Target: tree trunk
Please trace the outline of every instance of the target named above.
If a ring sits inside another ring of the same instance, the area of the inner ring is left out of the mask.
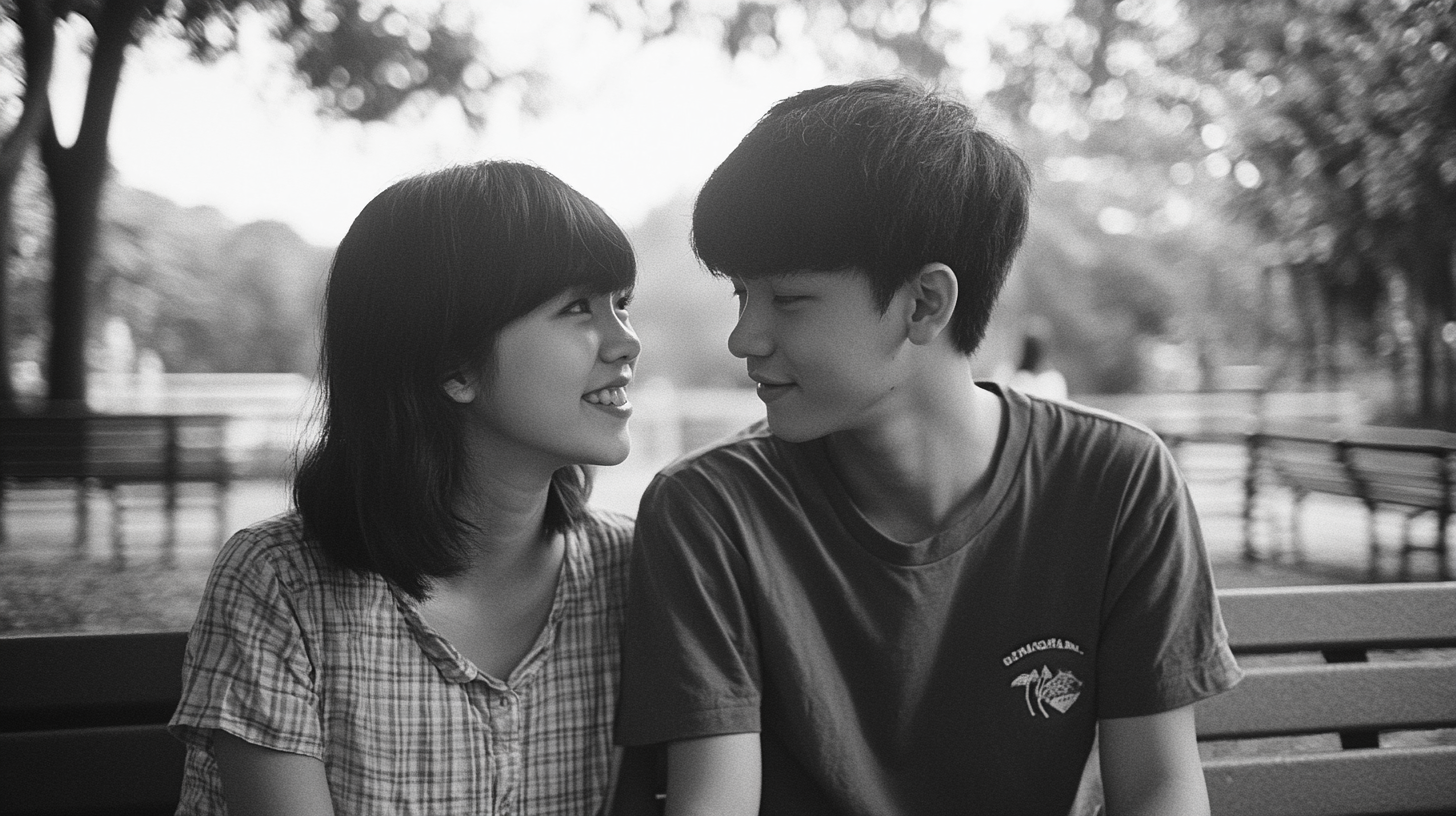
[[[103,184],[109,169],[107,136],[126,51],[133,39],[133,28],[147,0],[112,0],[106,3],[92,22],[96,38],[81,125],[74,145],[63,148],[56,135],[53,120],[42,140],[42,158],[50,184],[55,210],[51,304],[52,336],[48,359],[48,397],[52,410],[84,410],[86,402],[86,376],[85,343],[88,320],[87,277],[95,253]]]
[[[13,236],[13,215],[15,189],[24,161],[49,117],[48,87],[53,66],[55,30],[51,9],[45,0],[18,0],[16,22],[21,32],[26,81],[22,112],[15,126],[0,143],[0,414],[17,410],[16,398],[11,373],[8,309],[9,299],[9,262]]]

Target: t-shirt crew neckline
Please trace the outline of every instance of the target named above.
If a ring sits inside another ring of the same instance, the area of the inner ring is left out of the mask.
[[[992,381],[977,384],[999,397],[1003,407],[1004,437],[992,464],[993,476],[985,496],[939,531],[920,541],[902,542],[883,534],[861,512],[833,467],[823,438],[788,447],[795,451],[796,465],[805,469],[810,477],[809,483],[818,485],[841,523],[856,543],[876,558],[895,566],[912,567],[932,564],[969,547],[1000,513],[1022,464],[1031,421],[1027,401],[1014,392],[1005,391]]]

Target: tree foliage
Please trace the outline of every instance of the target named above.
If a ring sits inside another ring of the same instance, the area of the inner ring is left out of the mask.
[[[1217,202],[1223,212],[1258,231],[1250,259],[1258,266],[1265,300],[1253,317],[1260,342],[1290,351],[1273,368],[1301,382],[1334,385],[1373,359],[1391,367],[1398,391],[1412,396],[1395,410],[1406,421],[1453,422],[1453,248],[1456,178],[1456,4],[1446,0],[1364,3],[1347,0],[1120,0],[1076,0],[1067,19],[1019,27],[1002,37],[995,52],[1004,80],[992,98],[1051,144],[1048,152],[1117,157],[1164,168],[1172,190],[1194,202]],[[1167,183],[1145,188],[1151,201],[1168,195]]]
[[[484,95],[512,76],[491,69],[474,36],[467,5],[455,4],[430,9],[378,0],[0,0],[3,29],[16,45],[26,77],[20,111],[0,147],[0,236],[9,247],[11,228],[10,206],[21,167],[37,141],[53,205],[48,370],[49,399],[57,406],[84,405],[86,332],[90,293],[86,275],[95,257],[104,182],[109,168],[107,144],[112,109],[128,51],[150,34],[184,39],[198,59],[212,59],[237,48],[239,27],[251,14],[264,20],[275,37],[290,46],[297,74],[316,94],[322,111],[366,121],[381,119],[437,99],[454,98],[477,124],[484,118]],[[62,21],[84,21],[91,31],[89,74],[81,123],[73,144],[61,144],[44,92],[54,58],[55,26]],[[9,378],[0,376],[0,409],[14,403]]]
[[[1326,307],[1328,342],[1354,334],[1414,384],[1415,399],[1405,413],[1449,424],[1456,419],[1452,351],[1456,338],[1456,62],[1456,1],[1436,0],[1365,3],[1348,0],[1284,0],[1280,2],[1205,2],[1192,5],[1191,19],[1200,31],[1199,47],[1177,66],[1209,76],[1217,93],[1208,95],[1207,115],[1221,111],[1230,131],[1226,152],[1235,166],[1232,205],[1266,235],[1270,267]]]

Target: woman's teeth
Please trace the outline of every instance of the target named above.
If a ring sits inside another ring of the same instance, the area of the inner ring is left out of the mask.
[[[615,388],[607,388],[586,394],[584,399],[590,403],[607,405],[624,406],[628,401],[625,387],[617,387]]]

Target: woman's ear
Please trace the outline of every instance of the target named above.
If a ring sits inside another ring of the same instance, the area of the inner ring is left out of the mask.
[[[925,265],[905,284],[912,308],[907,327],[909,340],[918,345],[926,345],[940,335],[950,323],[958,297],[958,282],[952,269],[943,263],[934,262]]]
[[[457,371],[442,383],[442,387],[447,396],[457,403],[468,404],[474,401],[477,395],[478,375],[463,371]]]

